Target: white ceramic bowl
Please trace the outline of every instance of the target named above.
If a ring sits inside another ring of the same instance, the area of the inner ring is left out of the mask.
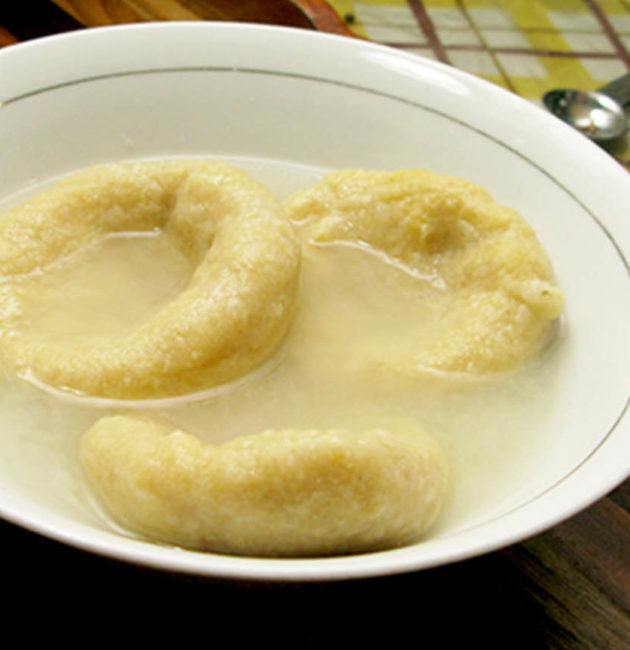
[[[151,566],[206,575],[276,580],[319,580],[387,574],[435,566],[487,552],[535,534],[586,507],[620,483],[630,473],[630,430],[627,413],[630,384],[630,282],[626,257],[630,247],[630,176],[608,155],[544,111],[492,85],[444,65],[362,41],[298,30],[247,25],[196,23],[164,23],[97,29],[34,41],[0,50],[0,206],[4,208],[55,178],[94,163],[151,157],[203,155],[250,162],[259,159],[293,165],[317,176],[318,170],[351,167],[386,169],[420,167],[460,176],[487,186],[497,200],[518,209],[533,224],[552,259],[567,300],[562,346],[556,362],[552,407],[513,453],[508,470],[497,468],[496,479],[484,501],[450,519],[423,543],[396,550],[338,558],[285,560],[244,558],[181,550],[138,540],[107,527],[94,513],[76,503],[76,476],[62,431],[55,430],[55,406],[45,402],[51,424],[48,434],[18,431],[7,417],[0,432],[0,514],[11,522],[87,550]],[[296,187],[306,177],[297,173]]]

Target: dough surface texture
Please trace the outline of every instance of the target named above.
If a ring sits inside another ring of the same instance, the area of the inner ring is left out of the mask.
[[[436,442],[420,433],[391,433],[380,429],[355,433],[342,430],[268,430],[215,446],[179,430],[169,431],[154,421],[119,415],[102,418],[85,434],[80,447],[81,463],[107,510],[123,526],[156,540],[201,550],[258,556],[313,556],[378,550],[417,541],[438,515],[447,489],[447,471],[444,457]]]
[[[379,363],[410,374],[425,370],[454,372],[482,375],[510,370],[537,353],[545,342],[552,323],[562,311],[563,296],[555,281],[552,266],[534,231],[517,212],[496,203],[485,189],[461,179],[424,170],[403,170],[395,172],[342,170],[328,175],[318,185],[295,194],[285,202],[285,207],[305,240],[313,244],[344,243],[368,247],[423,279],[433,293],[432,300],[439,315],[433,333],[410,345],[408,352],[399,358],[383,358]]]
[[[285,213],[273,194],[239,168],[223,162],[195,159],[100,165],[69,176],[42,193],[9,211],[0,222],[0,353],[13,371],[53,387],[93,396],[124,399],[140,399],[171,396],[215,386],[235,379],[257,367],[275,351],[287,330],[292,317],[300,264],[300,244]],[[28,332],[24,326],[23,298],[31,288],[31,279],[56,264],[72,263],[72,255],[114,233],[161,230],[190,262],[194,271],[187,287],[131,332],[81,348]]]

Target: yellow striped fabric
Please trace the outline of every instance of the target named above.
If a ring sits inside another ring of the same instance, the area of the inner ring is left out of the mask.
[[[332,5],[356,33],[375,41],[444,62],[500,85],[534,102],[538,102],[546,90],[557,87],[597,88],[630,70],[630,0],[329,0]],[[630,169],[630,147],[627,140],[610,146],[611,153]]]

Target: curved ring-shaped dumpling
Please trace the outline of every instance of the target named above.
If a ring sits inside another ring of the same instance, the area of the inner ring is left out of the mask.
[[[417,540],[438,515],[447,490],[447,471],[444,457],[437,443],[419,432],[394,434],[380,429],[355,434],[341,430],[270,430],[214,446],[179,430],[169,431],[153,421],[120,415],[102,418],[84,436],[79,447],[82,464],[104,507],[119,524],[153,539],[194,549],[258,556],[313,556],[367,551],[397,546]]]
[[[223,162],[202,160],[171,160],[97,166],[71,176],[8,212],[0,223],[0,354],[16,372],[53,387],[101,397],[140,399],[180,394],[228,382],[253,369],[270,356],[286,332],[292,315],[300,267],[300,245],[288,218],[273,194],[239,168]],[[193,277],[183,291],[128,335],[97,343],[85,350],[28,331],[24,326],[23,294],[31,278],[73,253],[115,232],[162,230],[193,265]]]
[[[533,230],[518,213],[495,202],[484,188],[460,179],[424,170],[405,170],[394,172],[377,172],[358,170],[342,170],[328,175],[315,187],[296,193],[285,202],[285,207],[306,240],[314,243],[343,242],[366,245],[387,255],[391,260],[424,277],[435,292],[432,298],[440,312],[439,326],[431,337],[416,346],[412,344],[405,358],[383,360],[387,364],[408,371],[432,370],[484,374],[509,370],[536,353],[544,341],[552,323],[562,311],[563,296],[555,281],[551,263]]]

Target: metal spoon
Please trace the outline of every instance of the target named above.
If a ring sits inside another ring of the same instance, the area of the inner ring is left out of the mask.
[[[543,103],[553,114],[568,123],[593,140],[600,142],[615,139],[624,135],[628,129],[628,119],[623,107],[630,102],[630,72],[595,91],[586,92],[570,89],[558,89],[547,92],[543,97]]]

